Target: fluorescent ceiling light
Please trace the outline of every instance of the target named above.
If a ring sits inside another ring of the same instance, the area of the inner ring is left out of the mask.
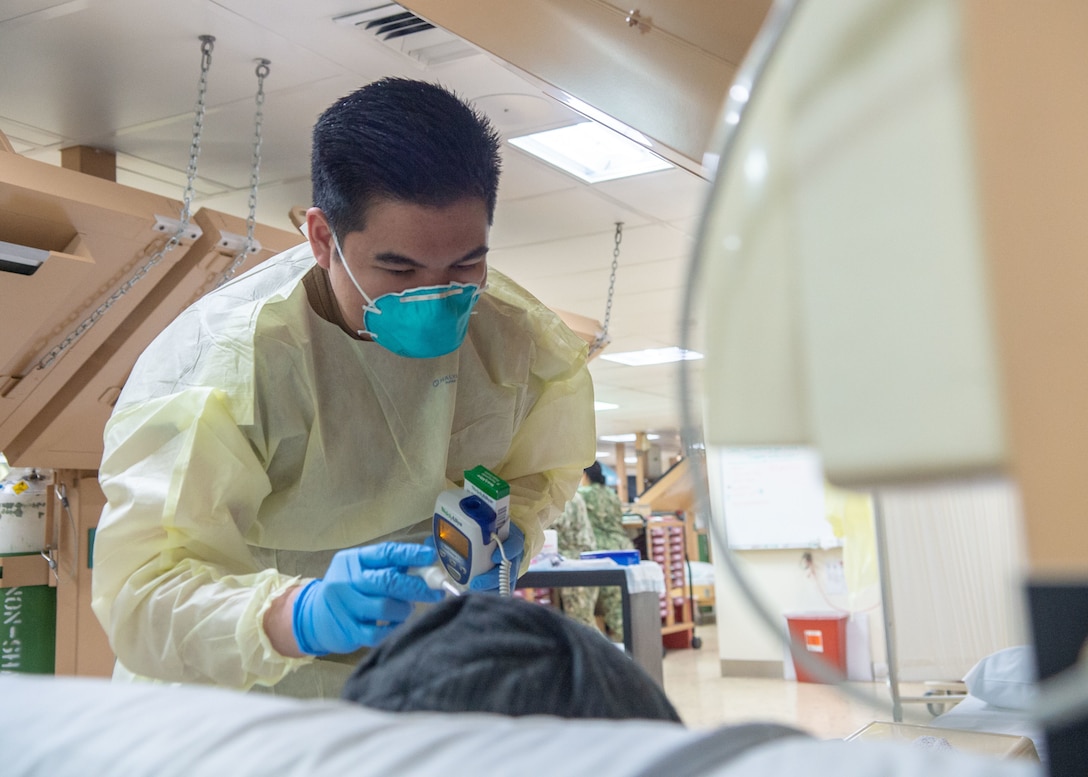
[[[603,451],[596,451],[595,455],[597,459],[609,458],[613,455],[611,452]]]
[[[590,121],[510,139],[511,144],[591,184],[672,168],[671,164],[639,144],[598,123]]]
[[[30,247],[4,241],[0,241],[0,271],[10,272],[25,275],[32,275],[49,255],[49,251]]]
[[[605,402],[601,401],[595,401],[594,406],[595,412],[617,409],[619,405],[612,403]]]
[[[610,442],[633,442],[636,440],[636,436],[633,432],[628,434],[606,435],[599,437],[599,440]],[[648,433],[645,439],[652,440],[660,439],[660,435]]]
[[[609,354],[601,354],[600,358],[630,366],[647,366],[689,360],[696,360],[704,358],[703,354],[695,351],[686,350],[673,346],[672,347],[649,349],[638,351]]]
[[[624,462],[628,464],[634,464],[638,461],[637,457],[631,457],[629,456],[624,458]]]

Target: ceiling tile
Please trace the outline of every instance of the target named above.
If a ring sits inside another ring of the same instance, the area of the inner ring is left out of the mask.
[[[617,220],[636,227],[649,220],[621,204],[609,201],[597,196],[585,186],[569,190],[516,200],[501,201],[498,206],[489,244],[496,248],[568,238],[598,232],[605,224],[609,229]]]
[[[540,278],[565,277],[592,270],[610,270],[615,246],[615,222],[597,223],[595,232],[567,238],[548,239],[504,247],[496,247],[493,240],[489,258],[497,267],[523,283]],[[689,255],[692,243],[689,237],[669,225],[661,224],[647,224],[640,226],[625,224],[621,238],[618,272],[624,274],[632,267],[640,264]]]
[[[650,215],[655,219],[665,221],[687,218],[700,210],[711,189],[711,183],[680,167],[667,170],[596,184],[601,194],[618,199],[638,211]]]
[[[525,153],[505,144],[502,148],[502,173],[499,189],[499,202],[522,199],[549,193],[572,190],[581,185],[578,181],[554,168],[531,159]]]

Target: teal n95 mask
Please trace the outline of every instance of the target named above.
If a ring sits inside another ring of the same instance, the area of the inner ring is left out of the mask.
[[[451,283],[446,285],[418,287],[395,293],[384,294],[372,300],[357,282],[344,258],[337,236],[333,231],[333,241],[341,261],[349,277],[366,302],[363,306],[363,329],[358,331],[360,335],[368,335],[377,343],[393,353],[410,358],[431,358],[448,354],[458,348],[466,335],[472,310],[483,290],[482,284]]]

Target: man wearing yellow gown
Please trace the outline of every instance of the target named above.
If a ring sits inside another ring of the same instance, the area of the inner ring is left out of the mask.
[[[330,106],[314,127],[312,158],[314,205],[307,213],[307,242],[268,260],[201,299],[169,325],[138,360],[107,425],[100,479],[107,501],[96,536],[92,605],[119,660],[114,677],[212,684],[308,697],[336,697],[360,654],[410,615],[414,604],[439,597],[406,569],[434,562],[434,549],[419,543],[429,534],[436,495],[462,480],[464,471],[482,464],[510,484],[512,525],[506,551],[517,559],[533,557],[542,545],[542,532],[563,510],[594,450],[593,402],[585,345],[533,296],[487,265],[488,236],[497,198],[500,140],[487,120],[454,94],[426,82],[383,78]],[[485,589],[497,586],[497,572],[473,583]]]

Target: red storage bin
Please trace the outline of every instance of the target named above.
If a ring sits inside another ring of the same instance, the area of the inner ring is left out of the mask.
[[[836,613],[797,613],[786,615],[791,640],[805,648],[810,656],[824,662],[844,676],[847,668],[846,649],[846,633],[847,615]],[[795,659],[793,661],[798,682],[822,682],[809,674]]]
[[[684,630],[661,635],[662,639],[663,648],[667,650],[684,649],[690,649],[692,646],[693,629],[686,629]]]

